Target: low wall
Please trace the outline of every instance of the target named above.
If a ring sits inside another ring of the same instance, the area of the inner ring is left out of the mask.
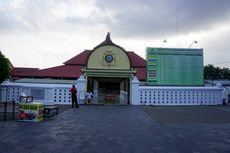
[[[71,104],[71,96],[69,91],[72,85],[58,84],[37,84],[25,83],[21,83],[3,82],[5,83],[1,84],[1,95],[0,100],[3,101],[10,101],[14,100],[17,103],[19,103],[19,98],[20,100],[21,93],[25,93],[28,96],[32,96],[34,97],[34,101],[39,102],[41,102],[47,105],[58,104]]]
[[[145,86],[141,86],[139,87],[140,93],[140,105],[215,105],[222,104],[223,100],[223,90],[222,88],[212,87],[165,87]]]
[[[137,105],[217,105],[222,104],[223,100],[223,88],[211,87],[167,87],[145,86],[136,86],[139,87],[138,94],[133,94],[133,98],[136,102],[130,104]],[[1,94],[0,101],[10,101],[14,100],[18,104],[20,96],[23,91],[26,95],[30,96],[30,95],[34,96],[34,101],[41,102],[48,105],[57,104],[71,104],[71,96],[69,90],[72,85],[60,84],[42,84],[20,83],[4,82],[1,86]],[[127,97],[126,93],[121,93],[121,99],[126,99]],[[84,100],[84,94],[79,94],[80,98],[82,97]],[[85,102],[80,100],[79,99],[79,103],[82,104]]]

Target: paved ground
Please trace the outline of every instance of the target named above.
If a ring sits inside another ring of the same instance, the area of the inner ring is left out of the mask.
[[[51,152],[60,153],[123,153],[149,153],[154,152],[185,153],[221,153],[230,152],[230,106],[206,106],[168,107],[134,106],[81,106],[80,109],[67,109],[58,115],[40,123],[17,122],[17,121],[0,122],[0,153],[47,153]]]

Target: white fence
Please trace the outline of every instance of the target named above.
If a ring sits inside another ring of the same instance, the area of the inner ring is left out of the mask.
[[[212,87],[161,87],[145,86],[141,86],[139,87],[140,95],[140,104],[143,105],[215,105],[222,104],[223,100],[223,93],[222,95],[223,90],[222,88]]]
[[[1,94],[0,101],[10,101],[14,100],[17,104],[18,103],[21,95],[21,93],[25,93],[28,96],[32,96],[34,97],[34,101],[39,102],[43,102],[43,103],[48,105],[57,104],[71,104],[71,96],[69,91],[72,85],[58,84],[38,84],[24,83],[20,83],[4,82],[1,86]]]
[[[139,86],[138,94],[133,95],[133,99],[138,102],[130,104],[139,105],[215,105],[222,104],[223,100],[223,89],[215,87],[166,87],[144,86]],[[71,98],[69,90],[72,85],[56,84],[42,84],[20,83],[4,82],[1,86],[1,101],[8,101],[15,100],[18,104],[21,93],[24,93],[29,96],[31,95],[34,97],[34,101],[41,102],[45,104],[71,104]],[[85,102],[83,101],[79,101],[80,104]],[[127,96],[121,98],[127,98],[128,94]]]

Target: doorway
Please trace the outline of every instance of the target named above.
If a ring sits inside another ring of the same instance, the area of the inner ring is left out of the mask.
[[[88,82],[87,88],[89,89],[93,89],[95,97],[94,98],[94,104],[99,104],[120,105],[129,104],[129,78],[110,78],[102,77],[98,77],[96,78],[90,78]]]

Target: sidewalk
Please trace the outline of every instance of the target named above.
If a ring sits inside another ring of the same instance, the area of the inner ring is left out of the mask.
[[[230,152],[230,114],[229,107],[211,106],[165,107],[137,106],[81,106],[80,109],[68,109],[51,119],[40,123],[33,123],[12,121],[6,122],[0,122],[1,135],[0,138],[0,153],[20,153],[24,152],[43,153],[51,152],[60,153],[122,153],[141,153],[160,152],[181,153],[226,152]]]

